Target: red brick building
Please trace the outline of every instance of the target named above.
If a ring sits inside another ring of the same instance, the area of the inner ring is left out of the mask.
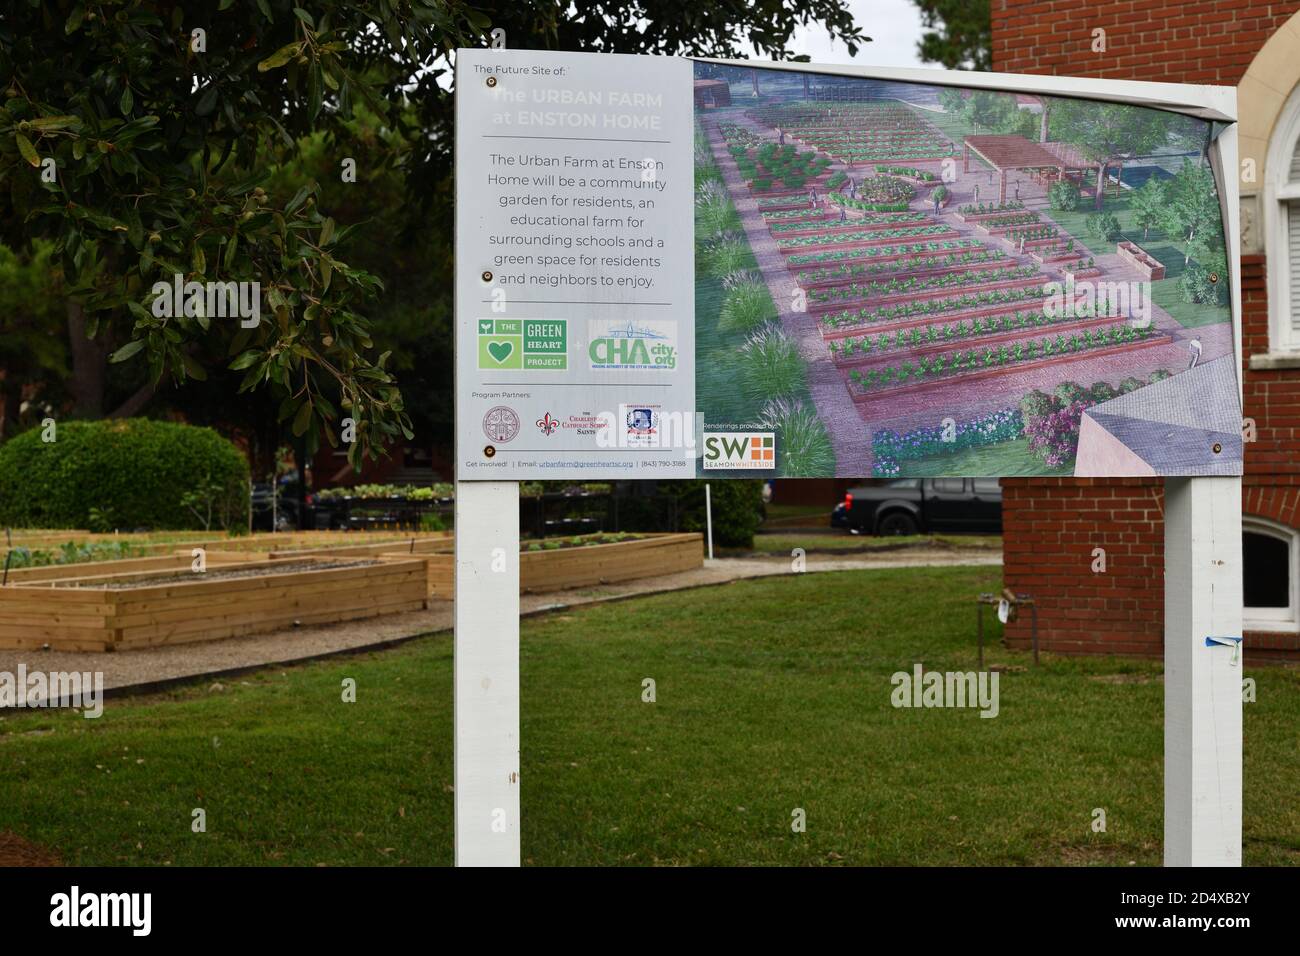
[[[1268,3],[1255,0],[1044,0],[1037,2],[993,1],[993,66],[998,71],[1226,85],[1238,87],[1241,172],[1244,413],[1247,419],[1243,505],[1247,645],[1253,658],[1300,659],[1300,152],[1300,3]],[[1163,647],[1163,488],[1158,480],[1006,479],[1004,485],[1005,580],[1008,587],[1037,599],[1042,645],[1061,652],[1161,654]],[[1019,647],[1029,643],[1028,615],[1008,627],[1008,640]],[[1100,548],[1104,550],[1105,572],[1094,571]]]

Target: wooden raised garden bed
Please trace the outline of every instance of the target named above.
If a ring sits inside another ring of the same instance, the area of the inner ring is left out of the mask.
[[[698,533],[644,534],[616,543],[520,551],[520,590],[525,593],[540,592],[613,583],[676,573],[703,567],[703,537]],[[454,555],[428,555],[432,596],[451,600],[453,594]]]
[[[1117,254],[1123,259],[1152,281],[1163,279],[1166,271],[1164,264],[1136,244],[1130,241],[1122,241],[1117,244]]]
[[[169,559],[140,559],[171,562],[169,566],[141,567],[139,561],[85,564],[33,569],[19,583],[0,588],[0,648],[105,651],[207,640],[281,629],[297,624],[327,623],[419,609],[427,605],[428,574],[424,557],[260,559],[253,560],[209,554],[206,573],[192,572],[188,551]],[[113,567],[119,563],[133,565],[128,569]]]

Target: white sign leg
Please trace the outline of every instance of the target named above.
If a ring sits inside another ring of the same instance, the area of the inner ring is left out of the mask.
[[[1222,477],[1168,478],[1165,483],[1165,696],[1164,865],[1169,866],[1241,866],[1242,820],[1242,685],[1243,651],[1241,639],[1243,594],[1242,573],[1241,478]]]
[[[457,866],[519,866],[520,860],[519,779],[520,759],[519,656],[519,503],[518,482],[456,482],[455,515],[454,676],[454,797],[455,861]]]

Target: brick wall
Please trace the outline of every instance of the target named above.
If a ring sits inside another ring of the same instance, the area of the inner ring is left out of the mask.
[[[1120,653],[1159,656],[1163,651],[1163,483],[1153,480],[1005,479],[1004,488],[1004,577],[1007,588],[1034,596],[1038,605],[1041,646],[1062,653]],[[1267,38],[1300,8],[1300,3],[1267,4],[1245,0],[1090,2],[1083,0],[993,1],[993,60],[999,71],[1236,85]],[[1247,445],[1242,512],[1300,528],[1300,372],[1255,370],[1243,369],[1244,414],[1256,421],[1257,441]],[[1264,256],[1249,256],[1242,259],[1244,357],[1268,351],[1268,322]],[[1300,636],[1250,633],[1251,659],[1296,658]],[[1027,614],[1006,628],[1008,644],[1029,647],[1031,622]],[[1106,30],[1106,53],[1092,53],[1093,28]],[[1096,547],[1105,550],[1106,573],[1093,573]]]
[[[1300,8],[1300,3],[1266,3],[1255,0],[1129,0],[1120,3],[1103,0],[992,0],[993,69],[1004,72],[1028,73],[1229,85],[1236,85],[1265,41]],[[1106,53],[1093,53],[1093,29],[1105,29]]]

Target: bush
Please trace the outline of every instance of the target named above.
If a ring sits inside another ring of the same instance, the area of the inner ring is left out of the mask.
[[[1052,411],[1054,407],[1053,399],[1041,391],[1035,390],[1026,394],[1021,400],[1019,405],[1023,418],[1026,422],[1040,418]]]
[[[1053,393],[1054,397],[1063,405],[1068,405],[1080,400],[1087,394],[1085,389],[1080,385],[1071,381],[1067,381],[1059,384],[1055,389]]]
[[[241,452],[211,429],[143,419],[59,423],[55,442],[42,441],[42,429],[31,429],[0,445],[0,524],[52,528],[86,528],[93,524],[108,529],[247,529],[249,502],[249,465]]]
[[[1112,386],[1105,382],[1097,382],[1090,388],[1089,393],[1094,403],[1100,403],[1109,400],[1117,395],[1116,391]]]
[[[949,192],[945,186],[939,185],[934,188],[931,193],[931,198],[941,203],[945,201],[948,198]]]
[[[1100,212],[1087,216],[1086,227],[1089,235],[1099,240],[1109,243],[1118,240],[1121,230],[1118,220],[1114,214],[1109,212]]]
[[[777,317],[777,311],[766,285],[760,280],[751,280],[736,283],[731,287],[719,312],[719,325],[723,328],[746,331]]]
[[[829,437],[824,425],[812,407],[796,399],[774,398],[764,405],[761,415],[761,424],[775,433],[779,472],[784,477],[819,477],[834,473],[836,461]]]
[[[714,544],[726,547],[752,547],[754,532],[765,517],[761,480],[725,479],[709,482],[710,488]],[[659,481],[657,488],[659,492],[676,496],[678,503],[678,528],[686,532],[705,532],[706,526],[704,481]]]
[[[1062,211],[1073,211],[1079,208],[1080,198],[1077,187],[1069,182],[1056,182],[1048,189],[1048,196],[1050,208]]]

